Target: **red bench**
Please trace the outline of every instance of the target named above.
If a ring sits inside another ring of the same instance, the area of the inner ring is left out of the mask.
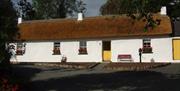
[[[118,58],[118,62],[132,62],[133,60],[132,61],[132,56],[129,54],[119,54],[117,60]]]

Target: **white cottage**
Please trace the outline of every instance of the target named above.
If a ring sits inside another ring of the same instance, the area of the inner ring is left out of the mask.
[[[142,62],[180,62],[180,47],[179,49],[180,39],[171,37],[172,33],[171,23],[169,17],[165,15],[161,15],[157,14],[152,18],[160,20],[160,25],[153,29],[149,27],[147,32],[143,32],[146,22],[145,20],[135,21],[128,17],[124,16],[103,16],[86,18],[82,21],[78,21],[75,19],[60,19],[44,20],[40,20],[26,21],[20,24],[19,25],[19,32],[20,36],[17,39],[16,43],[10,43],[10,45],[14,45],[14,47],[16,54],[10,61],[25,62],[61,62],[62,58],[65,57],[67,58],[67,62],[139,62],[140,60],[139,53],[139,49],[142,48]]]

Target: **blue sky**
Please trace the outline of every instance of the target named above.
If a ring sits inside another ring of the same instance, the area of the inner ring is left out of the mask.
[[[85,15],[88,16],[97,16],[101,13],[99,11],[100,7],[108,0],[84,0],[87,5],[87,11]]]
[[[99,8],[100,10],[100,7],[108,0],[84,0],[84,1],[87,5],[86,4],[87,10],[85,14],[86,17],[92,16],[96,16],[100,15]],[[16,2],[19,0],[12,0]],[[30,1],[32,0],[27,0]]]

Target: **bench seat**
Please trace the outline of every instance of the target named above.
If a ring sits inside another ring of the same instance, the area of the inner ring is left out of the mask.
[[[133,60],[131,55],[129,54],[119,54],[117,58],[118,60],[118,62],[132,62]]]

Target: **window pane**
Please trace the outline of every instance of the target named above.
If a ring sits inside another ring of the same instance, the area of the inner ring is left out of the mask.
[[[54,47],[60,47],[60,42],[54,42]]]
[[[146,38],[148,39],[143,39],[143,47],[151,47],[151,39],[150,39]]]
[[[23,47],[23,43],[17,43],[17,48],[22,48]]]
[[[87,42],[85,41],[80,41],[80,47],[82,48],[86,48],[87,44]]]

